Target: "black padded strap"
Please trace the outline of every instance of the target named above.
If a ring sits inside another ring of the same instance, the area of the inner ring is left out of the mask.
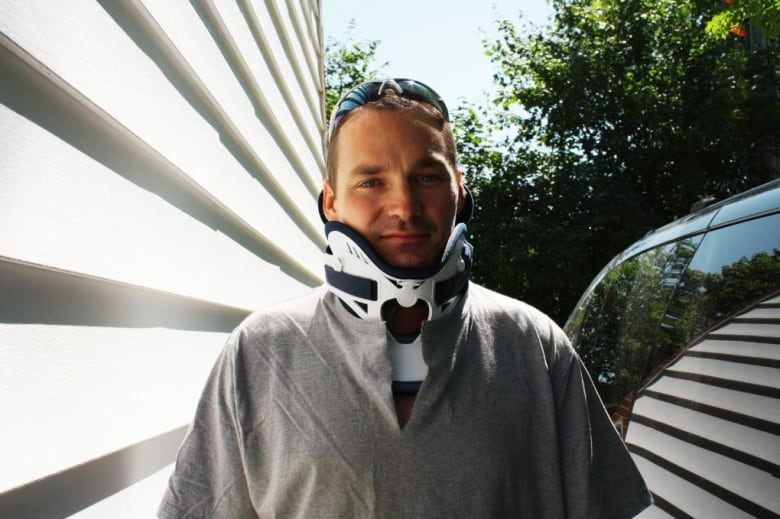
[[[434,301],[436,305],[440,305],[462,292],[465,288],[469,279],[469,271],[466,270],[446,280],[438,282],[435,287]]]
[[[374,301],[378,299],[378,291],[376,281],[342,272],[338,272],[326,264],[325,269],[326,279],[329,285],[358,298]]]

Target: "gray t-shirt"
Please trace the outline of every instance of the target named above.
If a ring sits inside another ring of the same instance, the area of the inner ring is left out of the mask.
[[[357,320],[323,286],[304,297],[248,317],[231,336],[206,385],[193,424],[179,452],[175,470],[159,511],[160,517],[215,518],[258,517],[295,518],[561,518],[632,517],[651,502],[648,490],[608,417],[583,366],[562,331],[546,316],[529,306],[471,283],[457,309],[440,319],[422,324],[423,356],[430,369],[417,397],[409,423],[400,429],[391,392],[391,369],[384,322]]]

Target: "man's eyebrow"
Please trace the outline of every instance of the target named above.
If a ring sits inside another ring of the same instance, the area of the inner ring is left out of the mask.
[[[358,177],[365,176],[371,176],[380,174],[385,171],[385,167],[379,164],[374,164],[367,163],[363,164],[358,164],[349,170],[347,174]],[[449,167],[445,159],[434,156],[426,156],[417,161],[413,166],[413,169],[418,170],[422,169],[445,168]]]
[[[423,169],[434,168],[447,167],[447,162],[444,160],[434,156],[428,156],[421,159],[415,163],[415,169]]]
[[[349,170],[348,174],[355,176],[367,176],[376,175],[382,172],[384,169],[381,165],[363,164],[359,164]]]

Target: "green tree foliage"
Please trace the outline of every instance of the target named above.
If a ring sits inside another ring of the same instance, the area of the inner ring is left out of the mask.
[[[378,76],[387,63],[377,66],[375,63],[377,46],[381,43],[377,40],[363,41],[353,41],[352,32],[355,23],[353,19],[344,41],[328,38],[325,59],[325,83],[326,113],[328,118],[333,107],[344,92],[350,88]]]
[[[496,68],[496,89],[488,106],[465,105],[452,110],[461,164],[478,204],[469,232],[476,249],[475,280],[538,306],[562,324],[591,279],[611,257],[650,230],[687,213],[692,203],[707,195],[722,197],[761,183],[777,175],[776,165],[780,132],[780,103],[778,99],[778,40],[771,41],[762,49],[746,50],[745,40],[734,36],[721,40],[709,37],[703,28],[722,7],[705,0],[552,0],[556,15],[554,25],[540,30],[507,20],[499,22],[499,37],[487,47]],[[326,55],[326,92],[328,112],[344,90],[381,72],[374,64],[378,41],[354,42],[348,33],[345,42],[329,40]]]
[[[724,197],[776,177],[780,120],[777,40],[748,53],[741,38],[714,39],[703,30],[719,6],[702,0],[553,0],[556,17],[551,27],[539,30],[506,20],[499,22],[499,38],[487,46],[495,66],[497,91],[489,108],[461,108],[456,119],[461,161],[478,203],[471,229],[476,251],[475,278],[484,284],[537,305],[562,324],[590,280],[611,257],[650,230],[688,212],[692,204],[706,195]]]
[[[725,9],[713,16],[706,26],[706,31],[712,35],[721,38],[727,38],[731,34],[742,37],[748,36],[751,31],[757,29],[761,32],[761,37],[767,39],[777,38],[780,34],[780,2],[776,0],[724,0]]]

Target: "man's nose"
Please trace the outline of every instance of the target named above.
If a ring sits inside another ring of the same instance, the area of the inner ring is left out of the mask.
[[[391,193],[387,205],[390,216],[398,218],[401,220],[409,220],[413,217],[420,215],[422,207],[420,199],[414,187],[408,184],[403,184],[394,188]]]

